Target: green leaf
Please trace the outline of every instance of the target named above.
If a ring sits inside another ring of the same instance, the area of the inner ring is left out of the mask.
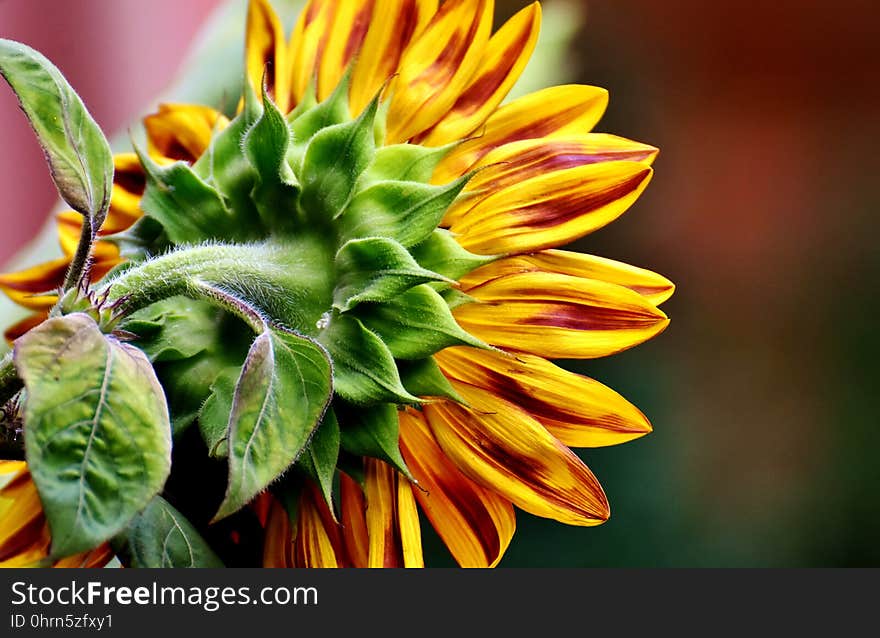
[[[464,400],[455,390],[449,381],[440,369],[433,357],[427,357],[419,360],[402,360],[397,362],[399,371],[403,384],[410,393],[420,397],[441,397],[450,399],[464,405]]]
[[[321,220],[333,219],[339,215],[352,195],[359,176],[369,163],[375,150],[373,127],[378,103],[374,100],[357,119],[322,129],[312,137],[305,151],[300,176],[302,187],[300,198],[300,208],[309,218]]]
[[[428,183],[435,169],[440,162],[451,150],[454,146],[434,147],[428,147],[417,144],[397,144],[379,148],[376,152],[372,161],[361,176],[361,185],[368,185],[379,181],[394,180]]]
[[[381,459],[392,465],[412,481],[412,476],[401,454],[399,446],[399,422],[397,406],[388,402],[372,406],[342,409],[339,414],[342,448],[351,454]]]
[[[203,404],[198,414],[198,425],[210,456],[218,458],[224,458],[228,456],[228,428],[236,385],[241,373],[241,366],[224,368],[216,377],[210,387],[210,394]]]
[[[470,176],[466,176],[447,185],[436,186],[414,182],[388,180],[376,183],[357,193],[351,200],[341,216],[343,240],[369,236],[380,236],[392,238],[407,247],[416,245],[427,239],[440,222],[446,211],[464,187]]]
[[[426,240],[413,247],[410,251],[415,260],[423,267],[453,280],[457,280],[477,268],[498,258],[491,256],[476,255],[463,248],[455,239],[450,231],[437,227]]]
[[[358,317],[368,329],[376,333],[388,347],[394,357],[404,359],[422,359],[446,347],[457,345],[470,345],[476,347],[487,347],[482,343],[459,327],[442,297],[428,285],[419,285],[386,302],[359,306],[356,311]]]
[[[210,239],[227,239],[235,237],[234,222],[231,212],[218,191],[198,176],[186,162],[176,162],[167,166],[160,166],[146,154],[136,149],[147,178],[147,185],[140,204],[146,214],[161,223],[169,239],[176,244],[195,244]]]
[[[90,222],[93,233],[97,233],[105,218],[110,202],[114,170],[113,157],[108,142],[80,99],[57,68],[42,55],[24,44],[0,38],[0,73],[13,89],[45,153],[53,179],[62,198]]]
[[[187,359],[211,348],[216,344],[220,312],[208,303],[181,296],[175,296],[153,304],[130,315],[120,324],[120,328],[138,335],[136,345],[145,352],[152,362],[163,362]]]
[[[223,563],[192,525],[183,515],[160,496],[155,496],[143,511],[134,517],[128,528],[114,544],[120,554],[127,557],[127,564],[133,568],[213,568],[224,567]]]
[[[331,363],[324,349],[312,340],[297,335],[276,330],[270,330],[260,335],[254,342],[245,362],[236,388],[230,417],[228,442],[229,478],[226,495],[214,519],[218,520],[235,512],[265,488],[297,460],[324,414],[332,395]]]
[[[453,282],[420,266],[403,246],[390,238],[374,238],[349,240],[339,251],[336,256],[337,283],[334,293],[334,307],[344,313],[363,301],[386,301],[416,285],[430,281]]]
[[[332,409],[328,409],[321,423],[316,430],[308,446],[297,462],[298,466],[313,480],[320,486],[322,494],[331,512],[333,512],[332,492],[334,479],[340,448],[340,432],[338,422]]]
[[[64,556],[91,549],[120,531],[161,490],[170,471],[171,442],[169,416],[164,393],[146,356],[139,350],[102,334],[92,318],[79,313],[50,319],[21,337],[15,344],[16,366],[28,392],[25,415],[27,461],[51,529],[53,556]]]
[[[334,387],[337,394],[352,404],[366,405],[384,402],[419,404],[418,399],[408,393],[402,384],[392,354],[380,338],[368,329],[356,318],[346,315],[335,315],[317,339],[329,349],[333,363]]]

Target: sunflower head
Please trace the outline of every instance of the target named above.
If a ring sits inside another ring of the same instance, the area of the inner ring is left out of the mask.
[[[246,83],[237,111],[231,119],[206,106],[167,104],[145,119],[147,146],[115,158],[116,174],[101,235],[91,235],[92,269],[56,303],[55,290],[87,233],[74,212],[58,217],[65,260],[0,277],[0,288],[51,312],[17,328],[16,371],[28,392],[23,414],[30,474],[43,500],[55,554],[88,551],[111,538],[126,563],[145,566],[167,559],[150,550],[166,520],[193,520],[178,530],[208,563],[240,559],[256,545],[270,566],[421,566],[420,508],[462,566],[497,565],[515,531],[514,507],[572,525],[598,525],[609,518],[608,501],[593,473],[569,448],[610,445],[640,437],[652,429],[643,414],[608,387],[553,365],[552,358],[599,358],[633,346],[663,331],[669,320],[657,306],[671,296],[672,284],[654,273],[603,258],[556,249],[611,222],[632,204],[649,182],[655,147],[592,131],[608,102],[605,90],[586,86],[558,86],[502,104],[535,47],[541,15],[537,2],[523,9],[493,34],[491,0],[419,0],[309,1],[288,39],[267,0],[251,0],[246,23]],[[72,519],[73,494],[118,504]],[[84,459],[79,437],[104,436],[97,458]],[[143,396],[112,394],[123,383],[135,384]],[[66,416],[55,405],[60,395],[79,407]],[[93,472],[58,474],[58,469],[88,466]],[[207,478],[207,487],[194,491],[192,477]]]

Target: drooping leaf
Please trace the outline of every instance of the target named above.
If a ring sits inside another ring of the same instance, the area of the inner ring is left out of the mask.
[[[408,393],[402,384],[392,354],[380,338],[368,329],[356,318],[346,315],[337,315],[332,318],[329,325],[320,335],[318,340],[327,347],[333,361],[334,386],[336,393],[349,402],[361,405],[366,405],[384,402],[419,403],[418,399]]]
[[[476,347],[485,347],[485,345],[458,326],[448,306],[438,292],[426,285],[419,285],[386,302],[359,306],[356,310],[356,314],[366,327],[377,334],[396,358],[407,359],[420,359],[427,357],[444,348],[455,345],[470,345]]]
[[[332,494],[333,484],[340,448],[340,434],[338,422],[332,409],[328,409],[305,451],[300,457],[297,463],[302,470],[319,485],[325,500],[332,513]]]
[[[228,445],[229,479],[226,495],[214,519],[219,520],[239,509],[265,488],[297,460],[321,419],[332,395],[331,364],[325,349],[310,339],[278,330],[270,330],[262,334],[254,341],[237,384],[230,416]]]
[[[144,510],[135,516],[124,533],[113,542],[117,552],[125,556],[130,567],[137,568],[210,568],[225,567],[220,559],[192,525],[183,515],[160,496],[155,496]]]
[[[350,239],[368,236],[380,236],[394,239],[407,248],[426,240],[440,222],[446,211],[467,183],[468,175],[447,185],[437,186],[415,182],[388,180],[375,183],[354,195],[342,215],[343,239]]]
[[[354,120],[322,129],[313,136],[306,148],[299,177],[302,187],[300,198],[300,208],[309,217],[320,220],[332,219],[338,215],[352,195],[359,176],[371,160],[375,149],[375,142],[373,128],[377,105],[376,100],[359,117]]]
[[[493,261],[495,257],[472,254],[462,247],[448,230],[437,227],[426,240],[411,248],[410,252],[420,266],[454,280],[458,279],[478,267]]]
[[[49,164],[53,179],[63,199],[75,210],[89,220],[93,233],[97,233],[104,220],[109,207],[114,171],[113,157],[108,142],[80,99],[57,68],[41,54],[24,44],[0,38],[0,73],[13,89],[35,132]]]
[[[399,426],[398,411],[396,405],[387,402],[367,407],[343,407],[338,414],[340,426],[342,448],[351,454],[382,459],[397,469],[409,478],[412,478],[399,449]]]
[[[437,274],[419,266],[406,249],[394,240],[374,237],[370,238],[350,240],[340,249],[336,256],[337,285],[334,291],[334,307],[344,313],[359,303],[366,301],[388,301],[413,286],[430,281],[450,281]]]
[[[171,432],[165,395],[146,356],[140,350],[102,334],[92,318],[80,313],[50,319],[20,338],[15,345],[15,363],[28,392],[25,410],[27,460],[52,532],[52,555],[61,556],[91,549],[120,531],[161,490],[170,470]]]

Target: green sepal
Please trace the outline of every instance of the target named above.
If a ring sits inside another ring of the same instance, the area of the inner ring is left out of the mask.
[[[124,532],[112,540],[112,545],[116,554],[122,558],[123,564],[132,568],[224,568],[223,563],[194,527],[183,515],[160,496],[155,496],[145,509],[134,517]]]
[[[176,244],[194,244],[210,239],[224,239],[235,238],[236,232],[233,216],[219,192],[198,176],[189,165],[181,161],[162,167],[136,146],[136,151],[147,177],[147,185],[140,204],[146,214],[161,223],[169,239]]]
[[[339,472],[345,474],[359,485],[362,490],[365,488],[366,480],[365,467],[364,469],[363,457],[348,453],[345,449],[341,449],[337,465]]]
[[[288,472],[271,485],[269,489],[274,496],[278,499],[285,511],[292,526],[295,530],[298,517],[301,495],[306,486],[306,480],[299,474],[292,472]]]
[[[451,232],[445,229],[436,228],[426,240],[410,249],[411,254],[422,267],[441,274],[453,280],[457,280],[479,267],[496,260],[497,256],[486,256],[473,254],[461,246],[455,239]]]
[[[13,90],[36,135],[48,161],[52,178],[62,198],[86,219],[93,234],[97,234],[109,208],[114,174],[113,156],[107,140],[79,97],[58,69],[44,56],[26,45],[6,39],[0,39],[0,72]]]
[[[295,174],[300,176],[306,150],[312,138],[322,129],[347,122],[351,120],[348,99],[348,83],[346,75],[329,97],[321,103],[316,103],[314,81],[309,85],[303,103],[287,116],[292,134],[292,142],[287,153],[287,161]]]
[[[334,480],[340,449],[340,429],[335,414],[332,409],[328,409],[305,450],[297,462],[297,466],[318,485],[331,513],[334,512],[332,493]]]
[[[368,405],[384,402],[419,404],[419,399],[408,393],[402,384],[391,352],[381,339],[367,328],[357,319],[351,316],[337,314],[332,317],[329,324],[318,337],[319,342],[325,345],[330,353],[334,364],[334,389],[339,396],[353,404]]]
[[[440,291],[440,295],[451,310],[467,304],[476,302],[477,300],[473,297],[455,288],[448,288]]]
[[[381,459],[394,467],[412,481],[412,476],[401,454],[399,444],[399,421],[397,405],[389,403],[381,403],[367,407],[341,406],[338,415],[340,426],[342,448],[351,454]]]
[[[237,511],[271,483],[297,460],[320,422],[332,396],[332,371],[330,359],[323,347],[308,338],[272,328],[257,337],[248,354],[236,387],[229,422],[228,445],[229,480],[225,497],[213,520],[217,521]]]
[[[370,164],[361,176],[361,188],[380,181],[395,180],[429,183],[435,169],[446,155],[453,149],[455,145],[451,145],[440,147],[428,147],[417,144],[397,144],[378,148]]]
[[[349,240],[337,253],[335,260],[337,283],[334,293],[333,306],[341,312],[350,310],[359,303],[367,301],[388,301],[414,286],[431,281],[454,283],[444,277],[421,267],[404,247],[392,239],[375,237]]]
[[[413,394],[422,398],[431,397],[440,397],[450,399],[460,404],[465,404],[464,399],[457,393],[452,385],[440,369],[433,356],[414,360],[401,360],[397,362],[400,375],[403,383],[407,390]]]
[[[343,240],[369,236],[382,236],[394,239],[406,247],[414,246],[426,240],[441,221],[446,211],[465,186],[470,176],[466,176],[446,185],[436,186],[415,182],[388,180],[375,183],[354,195],[342,214],[341,223]]]
[[[210,385],[210,393],[198,412],[198,427],[208,450],[209,456],[216,458],[226,458],[228,454],[228,429],[234,394],[236,385],[241,373],[241,366],[230,366],[221,371]]]
[[[286,155],[291,139],[291,132],[285,119],[263,89],[263,112],[251,128],[244,135],[242,145],[244,153],[256,173],[256,180],[252,193],[252,198],[265,225],[273,229],[289,229],[294,219],[298,189],[297,180],[286,160]]]
[[[466,345],[483,348],[488,346],[459,327],[446,303],[437,291],[426,285],[419,285],[386,302],[359,306],[356,310],[356,315],[367,328],[378,334],[396,359],[423,359],[444,348],[455,345]]]
[[[51,530],[51,557],[62,557],[91,549],[120,532],[162,489],[171,468],[171,438],[168,409],[162,388],[146,356],[139,349],[102,334],[96,323],[85,314],[78,313],[49,319],[15,341],[15,365],[28,393],[24,413],[27,461]]]
[[[360,175],[372,159],[375,149],[373,129],[378,101],[374,100],[359,117],[351,121],[323,128],[312,136],[305,151],[301,169],[298,173],[302,186],[299,203],[300,209],[307,217],[320,220],[331,220],[339,215],[351,197]]]
[[[207,303],[180,296],[175,296],[150,305],[128,316],[120,325],[120,329],[133,333],[138,336],[137,345],[153,363],[187,359],[211,348],[216,344],[218,316],[217,310]]]

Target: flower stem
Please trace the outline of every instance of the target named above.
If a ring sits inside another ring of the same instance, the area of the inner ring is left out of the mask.
[[[90,219],[84,215],[82,222],[81,232],[79,241],[76,252],[67,271],[63,285],[63,291],[69,290],[78,284],[81,279],[88,276],[89,260],[93,243],[95,239]]]

